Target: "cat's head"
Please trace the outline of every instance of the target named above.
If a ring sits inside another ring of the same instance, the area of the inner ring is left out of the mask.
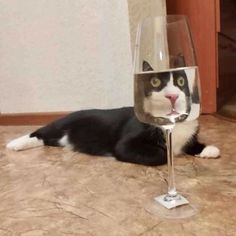
[[[145,94],[144,103],[144,111],[154,116],[161,116],[165,117],[169,115],[188,114],[190,111],[190,92],[188,80],[185,69],[178,70],[174,70],[166,72],[152,73],[149,74],[147,79],[144,82],[144,96]],[[144,61],[143,64],[143,71],[153,71],[153,69],[148,62]]]

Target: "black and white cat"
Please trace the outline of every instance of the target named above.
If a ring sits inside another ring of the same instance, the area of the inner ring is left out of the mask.
[[[45,145],[52,146],[56,146],[69,147],[74,150],[92,155],[111,155],[120,161],[152,166],[165,164],[167,162],[165,138],[162,129],[146,124],[142,123],[136,118],[133,107],[125,107],[116,109],[104,110],[95,109],[78,111],[70,114],[63,118],[55,121],[29,134],[14,140],[7,144],[7,148],[18,151]],[[176,124],[173,130],[173,151],[175,155],[184,154],[184,153],[205,158],[215,158],[219,156],[220,152],[218,148],[212,145],[208,146],[199,142],[197,137],[199,130],[198,120],[194,120]],[[175,102],[181,106],[186,103],[180,100],[186,97],[181,94],[186,93],[186,89],[180,89],[178,85],[173,80],[176,76],[172,76],[171,72],[166,72],[165,76],[168,77],[167,82],[163,83],[161,91],[157,91],[155,81],[151,81],[148,87],[149,91],[146,93],[155,96],[163,96],[164,102],[174,103],[167,95],[165,98],[164,89],[168,91],[168,86],[174,86],[175,92],[181,95],[175,98]],[[150,103],[150,97],[145,105],[147,110]],[[179,75],[180,76],[186,72],[183,70]]]

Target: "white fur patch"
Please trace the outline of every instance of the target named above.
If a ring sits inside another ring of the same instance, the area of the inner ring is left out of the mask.
[[[182,149],[190,139],[197,131],[198,127],[198,120],[193,120],[195,121],[191,121],[180,123],[176,123],[172,132],[173,140],[172,138],[173,145],[172,143],[173,148],[173,152],[175,156],[176,155],[182,154]]]
[[[13,140],[6,145],[7,148],[11,150],[17,151],[24,150],[31,148],[42,146],[44,145],[43,141],[35,137],[30,137],[30,135],[26,135],[19,138]]]
[[[216,147],[212,145],[208,145],[210,146],[206,146],[200,154],[196,156],[203,158],[216,158],[220,156],[220,150]]]
[[[69,141],[68,136],[69,135],[65,135],[57,142],[61,145],[59,146],[70,148],[68,149],[73,149],[73,147]]]

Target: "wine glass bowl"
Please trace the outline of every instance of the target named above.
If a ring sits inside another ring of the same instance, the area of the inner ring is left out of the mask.
[[[189,116],[188,120],[197,118],[200,112],[199,91],[199,76],[195,53],[192,39],[187,18],[181,15],[167,15],[169,16],[150,17],[143,20],[138,27],[134,59],[134,64],[135,112],[140,121],[157,125],[172,124],[178,122],[184,122]],[[170,86],[163,88],[169,82]],[[192,104],[198,104],[198,108]],[[191,110],[193,114],[189,117]],[[161,89],[162,94],[158,93]],[[180,93],[182,89],[183,93]]]

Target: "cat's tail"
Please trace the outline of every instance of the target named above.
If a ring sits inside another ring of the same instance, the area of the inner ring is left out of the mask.
[[[15,151],[19,151],[28,149],[42,146],[44,145],[44,141],[35,136],[33,136],[33,132],[32,134],[28,134],[18,138],[11,141],[6,145],[7,149],[13,150]]]

